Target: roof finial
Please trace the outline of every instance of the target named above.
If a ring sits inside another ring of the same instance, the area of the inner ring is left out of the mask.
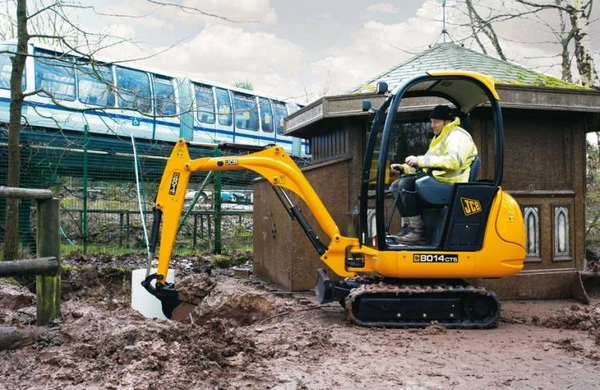
[[[443,19],[443,26],[442,31],[443,41],[445,44],[446,40],[445,37],[447,33],[446,26],[446,0],[442,0]]]
[[[430,47],[437,44],[438,41],[441,36],[443,40],[443,43],[446,43],[446,36],[448,37],[450,42],[454,42],[454,41],[448,32],[446,28],[446,0],[442,0],[442,11],[443,21],[442,19],[443,24],[441,33],[433,44],[433,45],[430,45]]]

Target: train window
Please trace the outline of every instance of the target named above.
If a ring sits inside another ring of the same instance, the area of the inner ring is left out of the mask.
[[[43,89],[57,99],[75,101],[75,79],[74,64],[72,58],[64,56],[52,52],[36,50],[35,55],[35,89]]]
[[[175,93],[172,78],[158,75],[153,75],[153,85],[155,101],[155,105],[156,115],[161,116],[172,116],[176,114]]]
[[[262,130],[266,132],[273,132],[273,114],[270,100],[265,98],[259,98],[259,104],[261,116],[261,120]]]
[[[287,113],[287,109],[284,103],[278,102],[274,102],[275,112],[275,123],[277,134],[283,135],[284,133],[284,118],[286,118],[288,114]]]
[[[109,107],[113,107],[115,101],[113,87],[113,78],[110,66],[98,64],[81,64],[77,66],[78,72],[78,98],[81,103]]]
[[[227,126],[232,126],[232,117],[231,102],[229,93],[227,90],[220,88],[216,88],[216,94],[218,111],[218,121],[220,125]]]
[[[130,109],[137,110],[143,113],[150,113],[152,108],[151,103],[151,99],[150,82],[147,74],[141,71],[119,67],[116,67],[116,73],[118,92],[118,99],[119,107]]]
[[[258,131],[259,125],[258,111],[255,96],[243,94],[242,93],[234,92],[234,100],[235,122],[236,128],[248,130]]]
[[[5,53],[0,54],[0,89],[10,89],[10,83],[12,68],[12,64],[9,53],[5,52]],[[24,71],[22,81],[22,85],[21,87],[24,91],[26,87],[25,78],[25,69]],[[15,51],[17,47],[8,47],[3,50],[10,51]]]
[[[197,109],[197,116],[199,121],[203,123],[208,123],[212,124],[215,123],[215,114],[214,101],[213,90],[211,86],[196,84],[194,84],[196,105]]]

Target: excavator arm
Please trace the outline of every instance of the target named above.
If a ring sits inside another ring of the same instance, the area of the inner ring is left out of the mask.
[[[163,312],[170,318],[172,311],[179,303],[174,286],[165,282],[184,204],[184,200],[191,174],[197,172],[242,170],[247,169],[256,172],[271,183],[280,198],[284,197],[290,206],[288,211],[292,217],[298,221],[321,256],[321,260],[330,267],[332,271],[341,277],[351,277],[357,275],[345,263],[346,255],[370,250],[360,246],[357,238],[351,238],[342,236],[338,227],[320,198],[291,157],[280,146],[273,146],[260,151],[240,156],[207,157],[196,159],[190,159],[188,147],[184,139],[179,139],[170,155],[159,186],[154,209],[154,217],[150,249],[153,254],[156,250],[159,234],[160,244],[157,272],[147,277],[142,284],[146,289],[163,303]],[[328,245],[322,244],[297,207],[293,205],[282,189],[286,189],[295,193],[307,204],[320,227],[330,240]],[[373,267],[368,264],[361,263],[361,272]],[[149,283],[156,279],[156,288]]]

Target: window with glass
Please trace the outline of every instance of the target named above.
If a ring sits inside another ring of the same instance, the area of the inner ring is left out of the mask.
[[[393,126],[390,138],[388,158],[391,160],[390,163],[403,163],[406,157],[412,155],[424,155],[428,149],[431,140],[433,135],[429,121],[403,121],[401,122],[396,122]]]
[[[277,134],[283,135],[284,133],[284,120],[287,116],[287,109],[285,105],[285,103],[279,102],[274,102],[275,112],[276,121],[275,122]]]
[[[117,85],[118,105],[122,108],[136,110],[143,113],[151,113],[152,109],[150,82],[147,72],[120,67],[116,67],[116,77]]]
[[[232,113],[230,96],[228,90],[220,88],[215,88],[216,94],[217,103],[218,111],[217,109],[218,117],[218,124],[225,126],[232,126]]]
[[[156,115],[161,116],[172,116],[176,114],[175,93],[173,81],[173,78],[159,75],[153,75],[153,84],[155,100],[155,107]]]
[[[259,122],[258,111],[255,96],[243,94],[235,91],[233,95],[234,98],[235,124],[236,128],[255,131],[258,131],[259,127]]]
[[[273,113],[270,99],[263,98],[259,98],[259,105],[260,109],[261,121],[262,130],[266,132],[273,132]]]
[[[110,107],[114,106],[115,100],[113,86],[113,77],[110,65],[82,63],[77,66],[78,74],[78,97],[79,101],[85,104],[102,106],[105,107]]]
[[[8,46],[0,49],[0,89],[10,89],[10,84],[12,69],[12,63],[11,58],[14,54],[10,53],[16,51],[16,46]],[[24,69],[21,86],[22,90],[25,90],[26,86],[25,77],[25,69]]]
[[[199,121],[203,123],[214,124],[215,122],[215,108],[214,101],[213,90],[212,86],[205,85],[199,84],[194,84],[195,96],[197,111],[197,117]]]
[[[57,99],[71,101],[75,100],[75,75],[73,58],[49,51],[35,50],[35,89],[44,89],[48,94]]]

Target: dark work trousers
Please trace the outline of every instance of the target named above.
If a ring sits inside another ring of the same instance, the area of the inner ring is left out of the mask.
[[[417,194],[415,186],[415,182],[417,178],[416,175],[407,175],[403,174],[400,178],[394,181],[391,186],[392,194],[396,200],[396,205],[400,212],[402,217],[412,217],[420,215],[422,211],[422,207],[417,198]]]

